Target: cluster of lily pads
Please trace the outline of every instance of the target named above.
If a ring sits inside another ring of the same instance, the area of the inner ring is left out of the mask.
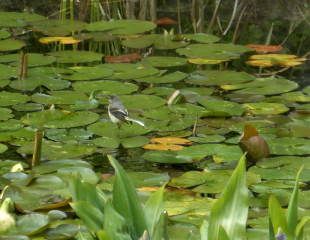
[[[155,30],[156,25],[151,22],[132,20],[101,21],[89,24],[77,21],[47,19],[37,14],[0,12],[0,151],[2,155],[0,163],[0,186],[2,199],[9,198],[15,203],[16,221],[15,228],[7,231],[5,239],[28,239],[34,236],[50,239],[69,239],[81,231],[87,232],[85,225],[80,219],[71,217],[72,209],[68,206],[73,193],[68,190],[67,181],[77,173],[82,180],[108,193],[112,191],[114,178],[107,174],[108,162],[105,156],[109,153],[118,156],[128,168],[128,173],[143,200],[162,185],[167,182],[163,203],[169,219],[168,231],[169,239],[200,239],[199,228],[209,214],[215,198],[219,197],[232,173],[233,167],[243,154],[238,143],[244,124],[254,125],[269,144],[271,157],[261,161],[247,170],[247,183],[250,193],[247,239],[266,239],[268,235],[268,218],[266,210],[270,193],[278,198],[282,206],[287,206],[298,170],[305,165],[300,177],[299,216],[309,216],[309,194],[307,183],[310,179],[310,126],[310,87],[301,88],[296,82],[278,76],[258,78],[251,74],[229,68],[217,71],[219,63],[222,67],[254,51],[249,47],[220,42],[218,37],[206,34],[186,34],[179,36],[172,33],[147,33]],[[154,53],[134,63],[103,63],[104,53],[89,51],[82,46],[96,42],[104,44],[111,42],[122,44],[123,51],[147,53],[149,48],[155,49]],[[109,121],[106,108],[108,103],[106,95],[117,94],[128,109],[130,116],[143,121],[147,127],[132,124],[116,125]],[[44,129],[41,164],[30,170],[27,160],[31,158],[34,146],[34,136],[37,129]],[[33,36],[44,53],[27,51],[27,74],[20,80],[20,49],[32,49],[24,36]],[[282,66],[292,66],[272,60],[277,56],[268,56],[268,60]],[[178,95],[172,103],[167,104],[169,99],[178,90]],[[51,43],[41,38],[56,37]],[[68,35],[77,41],[66,41]],[[306,224],[305,234],[309,234],[310,230]],[[261,59],[250,57],[250,61]]]

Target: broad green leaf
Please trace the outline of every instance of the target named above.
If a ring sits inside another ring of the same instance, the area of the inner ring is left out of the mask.
[[[282,209],[280,204],[276,197],[272,195],[271,195],[269,199],[268,212],[269,218],[271,222],[272,226],[273,234],[277,234],[280,230],[285,233],[287,233],[287,229],[288,229],[284,210]]]
[[[103,228],[104,220],[104,214],[97,208],[90,203],[85,201],[79,201],[77,202],[71,203],[70,205],[78,216],[82,219],[85,224],[90,230],[95,232],[100,230]]]
[[[146,219],[136,191],[134,186],[130,179],[122,167],[112,156],[108,155],[108,159],[115,170],[115,179],[113,189],[113,205],[116,211],[124,217],[127,223],[129,228],[130,234],[133,238],[137,238],[142,235],[147,228]]]
[[[164,194],[165,185],[164,185],[157,191],[150,196],[145,205],[145,215],[148,228],[149,236],[153,237],[155,230],[156,227],[159,223],[160,218],[163,213],[164,213],[163,194]],[[164,237],[162,236],[157,236],[159,240],[160,240]]]
[[[310,221],[310,216],[305,216],[302,218],[301,219],[297,225],[295,230],[295,234],[297,238],[297,240],[303,240],[303,231],[304,227],[306,224],[307,223]]]
[[[223,231],[220,230],[221,226],[226,232],[228,237],[234,240],[245,239],[245,235],[246,223],[248,211],[248,190],[246,184],[246,170],[245,155],[243,155],[240,160],[220,198],[215,202],[211,210],[209,221],[208,234],[208,240],[221,240],[220,235]]]

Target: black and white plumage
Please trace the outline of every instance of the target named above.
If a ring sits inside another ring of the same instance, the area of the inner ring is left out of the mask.
[[[108,110],[108,114],[110,118],[113,123],[124,122],[133,122],[138,124],[144,127],[145,126],[143,122],[138,120],[133,119],[128,116],[128,112],[127,110],[121,101],[117,96],[111,96],[109,100]]]

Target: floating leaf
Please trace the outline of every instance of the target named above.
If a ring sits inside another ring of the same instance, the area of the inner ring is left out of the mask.
[[[271,45],[255,44],[249,44],[245,46],[247,46],[247,47],[252,49],[259,53],[272,53],[281,51],[284,48],[280,45]]]
[[[7,146],[1,143],[0,144],[0,153],[6,152],[5,151],[9,148]]]
[[[164,68],[171,67],[176,67],[185,65],[187,62],[186,58],[167,56],[148,56],[150,57],[143,58],[143,63],[149,64],[154,67]]]
[[[18,50],[22,48],[27,45],[22,41],[20,40],[8,39],[4,39],[6,40],[0,40],[0,52],[6,52]]]
[[[175,151],[147,151],[141,156],[146,160],[152,162],[162,163],[171,164],[182,164],[191,163],[193,162],[192,158],[179,156],[177,154]]]
[[[0,26],[5,27],[11,28],[18,27],[23,27],[27,25],[31,22],[37,21],[41,21],[45,19],[45,17],[37,14],[25,12],[0,12]]]
[[[144,149],[149,150],[166,151],[178,151],[183,149],[183,146],[174,144],[164,144],[160,143],[158,144],[147,144],[143,146]]]
[[[299,65],[303,63],[307,59],[303,58],[299,58],[295,55],[281,54],[264,54],[260,55],[252,55],[246,63],[249,65],[253,66],[264,67],[280,66],[287,67],[291,67]]]
[[[164,105],[165,104],[165,100],[159,97],[150,95],[144,95],[140,94],[142,95],[124,95],[120,97],[121,100],[128,109],[150,109],[159,107]]]
[[[136,137],[124,138],[123,139],[122,138],[121,143],[124,148],[135,148],[140,147],[148,143],[149,141],[150,140],[146,137],[142,136],[134,136]]]
[[[100,90],[102,94],[117,94],[115,95],[129,94],[133,92],[137,91],[138,87],[137,85],[130,83],[126,83],[114,81],[110,81],[106,80],[104,81],[101,80],[97,81],[80,81],[73,83],[73,87],[75,91],[85,92],[86,93],[90,93],[96,90]]]
[[[241,54],[242,54],[251,50],[250,49],[244,46],[231,44],[217,43],[219,44],[214,43],[214,44],[210,43],[212,44],[192,44],[184,48],[178,49],[177,48],[176,52],[181,55],[184,55],[190,58],[205,58],[211,60],[220,60],[227,61],[233,59],[239,58]]]
[[[85,29],[87,24],[83,22],[76,20],[73,21],[69,20],[47,19],[49,20],[47,20],[34,22],[32,28],[35,31],[43,33],[44,35],[53,36],[64,36],[72,34],[72,32],[76,32]]]
[[[220,40],[220,38],[214,35],[202,33],[198,33],[194,34],[183,34],[180,36],[186,39],[184,40],[189,40],[194,41],[200,43],[212,43],[216,42]]]
[[[225,61],[226,60],[218,60],[203,58],[191,58],[187,60],[189,61],[188,62],[199,65],[210,64],[210,65],[219,64]]]
[[[11,35],[9,31],[8,33],[8,31],[4,29],[0,29],[0,40],[3,39],[9,38]]]
[[[53,91],[48,94],[38,93],[34,94],[31,98],[33,102],[50,105],[55,104],[74,104],[80,101],[88,101],[88,96],[85,94],[80,92],[72,91],[68,91],[70,90],[66,91]]]
[[[19,217],[16,224],[18,231],[19,232],[23,234],[29,235],[33,235],[43,231],[47,226],[49,223],[49,219],[47,215],[36,213],[33,213],[29,214],[22,216]]]
[[[4,108],[0,107],[0,121],[7,120],[11,118],[13,118],[12,110],[8,109],[9,108]]]
[[[49,55],[56,57],[58,63],[82,63],[97,62],[101,62],[102,60],[103,55],[99,53],[88,51],[75,51],[65,50],[67,51],[50,52]]]
[[[24,103],[30,100],[30,98],[28,95],[19,93],[7,92],[8,91],[4,91],[0,92],[0,106],[10,106],[22,103]]]
[[[147,77],[144,77],[140,78],[134,80],[138,82],[155,83],[171,83],[180,81],[186,78],[187,74],[184,73],[179,71],[176,71],[176,72],[160,75],[155,75]]]
[[[39,42],[43,44],[58,43],[66,45],[69,44],[76,44],[82,41],[79,39],[78,39],[71,37],[43,37],[39,39]]]
[[[105,62],[110,63],[127,63],[136,62],[142,59],[141,55],[138,53],[132,53],[130,54],[121,55],[115,56],[105,56]]]
[[[261,102],[257,103],[246,103],[242,105],[248,110],[246,111],[254,115],[261,115],[280,114],[289,111],[289,107],[288,109],[284,104],[276,103],[271,103]]]

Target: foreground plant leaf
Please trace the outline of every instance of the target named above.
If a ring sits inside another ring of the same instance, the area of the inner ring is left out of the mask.
[[[137,193],[133,184],[122,167],[112,156],[108,155],[108,159],[115,170],[115,179],[113,187],[113,204],[114,208],[119,214],[123,216],[129,228],[130,235],[135,239],[143,235],[144,231],[147,229],[147,225],[145,217],[144,212],[140,203]]]
[[[234,240],[245,239],[245,235],[246,223],[248,211],[248,190],[246,184],[246,170],[245,155],[243,155],[239,161],[238,165],[234,171],[226,187],[223,192],[222,196],[215,202],[211,210],[209,221],[208,232],[208,236],[206,240],[222,240],[221,235],[224,236],[223,229],[229,238]]]

